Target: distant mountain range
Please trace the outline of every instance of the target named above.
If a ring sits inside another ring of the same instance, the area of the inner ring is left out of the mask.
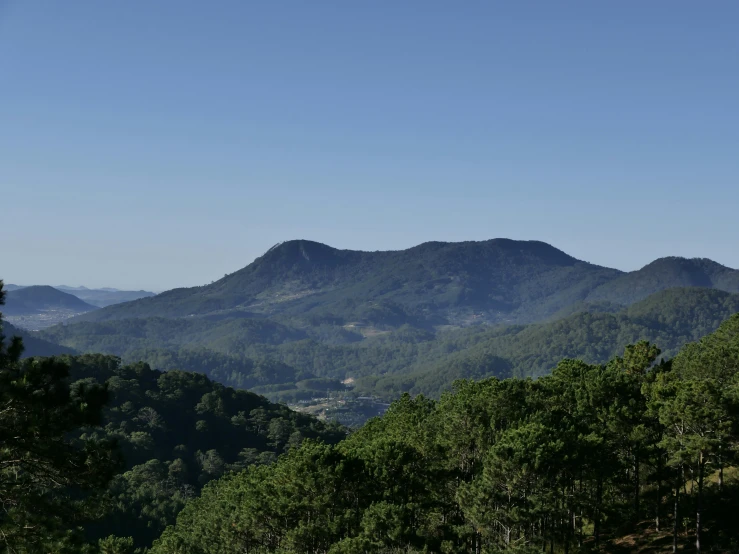
[[[50,310],[78,313],[87,312],[98,308],[89,304],[77,297],[52,287],[42,285],[11,289],[6,294],[5,306],[1,309],[4,314],[13,316],[18,315],[31,315]]]
[[[84,287],[75,287],[57,286],[56,288],[73,295],[97,307],[104,307],[125,302],[127,302],[143,298],[155,296],[155,293],[143,290],[135,291],[125,291],[112,288],[91,289]]]
[[[626,307],[656,292],[675,287],[703,287],[739,293],[739,271],[705,259],[662,258],[635,272],[624,272],[580,261],[543,242],[495,239],[489,241],[452,243],[430,242],[402,251],[368,252],[335,249],[324,244],[303,240],[289,241],[276,246],[244,268],[207,286],[170,290],[154,297],[112,306],[81,316],[76,320],[101,321],[139,317],[267,317],[298,325],[322,324],[396,327],[405,324],[429,328],[441,325],[464,326],[476,323],[528,323],[541,321],[588,306]]]
[[[115,304],[134,300],[155,295],[155,293],[143,290],[137,291],[126,291],[113,288],[108,288],[92,289],[82,286],[74,287],[62,285],[52,286],[55,289],[72,295],[95,307],[104,307]],[[11,291],[30,288],[31,287],[11,284],[5,284],[3,288],[7,291]]]

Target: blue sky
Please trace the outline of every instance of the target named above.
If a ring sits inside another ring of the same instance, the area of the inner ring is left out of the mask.
[[[277,242],[300,237],[340,247],[371,250],[404,248],[429,240],[479,240],[497,237],[544,240],[583,260],[630,271],[664,255],[702,256],[739,268],[739,100],[739,3],[732,1],[505,2],[479,1],[174,1],[0,1],[0,229],[0,276],[9,282],[161,289],[207,283],[243,266]]]

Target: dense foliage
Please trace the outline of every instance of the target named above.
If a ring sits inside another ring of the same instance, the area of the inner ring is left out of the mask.
[[[17,337],[6,342],[0,329],[0,506],[0,548],[11,553],[40,552],[78,552],[81,545],[80,525],[92,518],[100,500],[93,492],[102,490],[120,464],[114,442],[101,437],[76,437],[76,431],[82,427],[100,423],[102,408],[109,396],[106,387],[94,382],[70,382],[68,365],[52,358],[19,360],[24,345]],[[5,297],[0,280],[0,305]]]
[[[133,537],[138,545],[149,544],[176,515],[188,498],[197,495],[203,485],[229,471],[241,469],[251,464],[269,464],[280,454],[298,446],[307,438],[333,444],[345,436],[338,427],[324,424],[315,419],[269,402],[265,398],[243,390],[238,391],[213,382],[201,374],[177,371],[163,372],[153,370],[145,363],[122,365],[119,359],[112,356],[86,355],[56,358],[70,368],[71,377],[78,383],[105,383],[111,398],[104,409],[100,427],[87,430],[82,438],[100,440],[115,440],[120,446],[126,465],[124,473],[115,477],[107,490],[112,509],[108,517],[87,528],[90,534],[102,537],[112,534]]]
[[[18,337],[22,340],[23,346],[22,357],[26,358],[29,357],[42,356],[46,357],[63,354],[73,354],[77,352],[73,349],[42,339],[38,334],[23,330],[12,325],[6,321],[3,321],[3,327],[6,337]]]
[[[649,521],[655,535],[680,544],[692,542],[698,550],[725,550],[739,546],[734,518],[739,505],[739,482],[725,477],[736,473],[739,432],[739,314],[707,338],[684,348],[673,360],[656,363],[660,351],[648,342],[638,342],[604,365],[564,359],[550,375],[536,379],[461,381],[438,401],[404,395],[389,411],[334,447],[309,440],[271,466],[256,466],[211,483],[181,511],[176,525],[168,528],[152,549],[156,554],[257,552],[334,553],[377,552],[561,552],[591,550],[639,528],[640,522]]]

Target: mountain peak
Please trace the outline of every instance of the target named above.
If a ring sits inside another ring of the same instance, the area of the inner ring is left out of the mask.
[[[271,248],[244,270],[255,264],[259,266],[268,265],[281,269],[292,267],[333,266],[339,264],[349,251],[342,251],[322,243],[303,239],[281,242]]]
[[[302,239],[295,239],[279,243],[268,250],[264,256],[277,254],[285,256],[295,256],[300,257],[307,261],[311,261],[311,258],[321,258],[332,255],[338,250],[323,243]]]
[[[672,256],[657,259],[636,271],[624,274],[619,278],[596,289],[590,296],[589,300],[606,300],[628,304],[639,301],[656,292],[677,287],[697,287],[712,288],[734,293],[739,291],[739,271],[724,266],[707,258],[688,258]]]
[[[677,256],[669,256],[656,259],[643,267],[640,271],[650,269],[663,269],[670,268],[688,270],[717,270],[721,271],[725,270],[732,271],[732,269],[719,263],[707,258],[689,258]]]

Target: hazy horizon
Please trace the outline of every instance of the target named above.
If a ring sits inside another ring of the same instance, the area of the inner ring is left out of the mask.
[[[735,211],[739,201],[739,110],[739,74],[732,69],[739,54],[735,28],[739,4],[726,1],[705,5],[687,1],[638,3],[528,2],[505,4],[471,2],[461,7],[441,1],[366,4],[201,2],[113,4],[84,0],[72,3],[0,1],[0,121],[0,191],[4,200],[0,275],[6,282],[153,290],[206,284],[245,266],[277,242],[301,237],[341,248],[368,250],[404,249],[431,240],[454,241],[505,238],[542,240],[581,260],[631,271],[663,256],[704,257],[739,268]]]

